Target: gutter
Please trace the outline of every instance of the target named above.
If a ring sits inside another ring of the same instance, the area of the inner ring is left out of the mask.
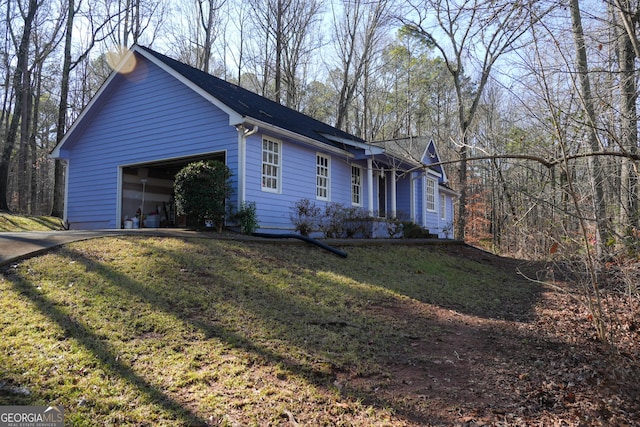
[[[256,126],[260,127],[263,130],[267,130],[279,135],[282,135],[295,141],[300,141],[315,147],[324,151],[332,152],[350,158],[356,157],[348,151],[332,146],[328,144],[299,134],[251,117],[245,116],[243,122],[236,125],[236,127],[247,125]]]
[[[250,130],[241,125],[236,126],[238,133],[238,169],[239,167],[238,176],[238,204],[237,209],[240,210],[243,202],[245,201],[246,187],[246,181],[245,177],[246,173],[246,142],[248,137],[258,132],[259,127],[256,125]]]

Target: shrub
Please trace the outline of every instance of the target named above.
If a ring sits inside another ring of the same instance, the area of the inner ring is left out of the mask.
[[[250,202],[242,202],[240,209],[233,217],[240,227],[240,231],[245,234],[250,235],[255,232],[258,227],[258,223],[256,209],[256,203],[252,201]]]
[[[321,212],[321,209],[315,205],[316,204],[308,199],[301,199],[296,202],[292,208],[290,216],[292,222],[295,226],[295,230],[304,236],[308,236],[315,229],[318,222],[318,218]]]
[[[344,223],[344,233],[347,238],[359,237],[366,238],[371,238],[373,234],[373,223],[372,225],[373,218],[369,215],[367,210],[357,207],[352,207],[350,208],[346,208],[345,213],[346,220]]]
[[[414,238],[426,238],[430,237],[429,232],[413,222],[406,221],[402,222],[403,236],[405,238],[411,239]]]
[[[319,228],[327,238],[339,238],[344,236],[344,224],[347,216],[345,208],[340,204],[336,202],[331,202],[326,204],[323,217],[319,224]]]
[[[403,223],[400,219],[396,218],[386,218],[386,229],[388,234],[390,238],[394,238],[402,233],[404,229]]]
[[[174,196],[178,213],[185,215],[196,220],[196,229],[202,229],[205,220],[212,220],[217,230],[222,231],[225,218],[225,203],[232,193],[232,188],[230,182],[231,172],[225,164],[219,161],[198,161],[187,165],[179,171],[175,178],[174,187]]]

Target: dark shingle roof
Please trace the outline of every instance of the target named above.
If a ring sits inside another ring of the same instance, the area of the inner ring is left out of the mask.
[[[387,154],[399,159],[403,159],[411,163],[421,163],[425,164],[436,163],[440,161],[434,142],[430,137],[408,137],[375,142],[371,144],[385,148]],[[444,170],[442,165],[429,166],[433,170],[444,176]]]
[[[269,124],[330,145],[336,147],[343,147],[342,145],[323,136],[330,135],[339,138],[359,142],[364,142],[364,140],[340,130],[250,91],[180,62],[146,47],[139,46],[137,47],[152,55],[240,115],[244,117],[253,118]]]

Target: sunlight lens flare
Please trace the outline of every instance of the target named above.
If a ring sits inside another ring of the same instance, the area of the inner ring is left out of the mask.
[[[135,55],[130,55],[130,50],[123,46],[119,46],[114,49],[106,53],[106,59],[108,64],[113,70],[124,74],[128,74],[134,70],[136,66],[136,60]]]

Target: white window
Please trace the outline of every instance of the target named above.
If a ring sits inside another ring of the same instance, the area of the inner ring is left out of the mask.
[[[440,194],[440,216],[442,220],[446,220],[446,199],[444,194]]]
[[[280,192],[281,188],[281,143],[270,139],[264,138],[262,142],[262,190],[272,192]]]
[[[320,200],[330,200],[330,157],[320,154],[316,154],[316,198]]]
[[[362,174],[361,173],[362,169],[356,166],[352,166],[351,171],[351,187],[352,201],[352,205],[358,206],[362,206],[362,187],[361,178]]]
[[[435,180],[427,178],[426,181],[426,207],[428,211],[435,211],[436,207],[435,205],[436,199],[436,187]]]

